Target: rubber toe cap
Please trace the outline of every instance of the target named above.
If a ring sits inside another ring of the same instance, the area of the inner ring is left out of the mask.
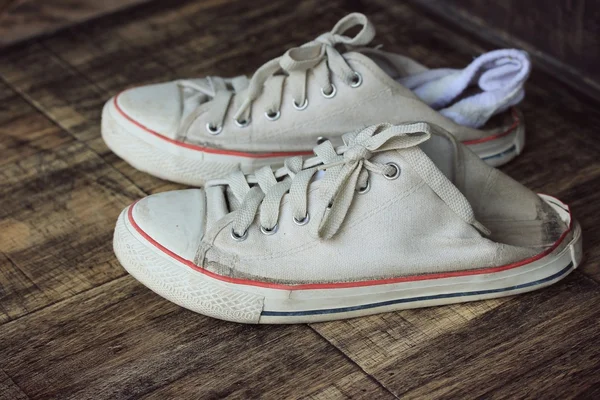
[[[154,242],[181,257],[187,260],[193,260],[205,230],[205,216],[206,198],[203,189],[189,189],[162,193],[149,196],[132,205],[131,216],[133,218],[134,226],[143,236],[147,236]]]
[[[180,89],[176,82],[165,83],[143,86],[126,90],[118,95],[113,99],[117,112],[123,117],[141,127],[167,137],[171,138],[175,138],[182,116],[182,99]]]

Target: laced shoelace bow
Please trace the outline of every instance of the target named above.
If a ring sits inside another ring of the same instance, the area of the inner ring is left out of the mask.
[[[409,159],[416,159],[415,163],[423,162],[433,164],[417,146],[430,138],[432,130],[427,122],[403,125],[378,124],[343,136],[344,145],[336,149],[328,140],[314,149],[315,157],[304,160],[299,156],[286,159],[283,167],[274,172],[270,167],[262,167],[253,175],[245,175],[239,171],[231,174],[227,179],[208,182],[207,186],[228,185],[239,206],[236,210],[231,233],[234,239],[243,241],[258,212],[262,232],[266,234],[275,233],[277,229],[281,202],[288,193],[294,220],[300,225],[306,224],[310,218],[319,221],[313,224],[313,234],[319,238],[330,239],[337,233],[343,222],[356,194],[368,184],[368,172],[396,177],[399,172],[397,165],[376,163],[370,160],[374,154],[392,150],[405,150]],[[467,200],[438,169],[434,167],[435,172],[422,175],[423,179],[458,215],[484,233],[489,234],[486,228],[476,221],[470,207],[464,204]],[[311,218],[308,213],[308,189],[313,177],[319,171],[324,171],[317,198],[319,202],[316,211]]]
[[[234,122],[241,127],[247,126],[251,120],[251,104],[263,93],[269,96],[270,104],[265,113],[266,117],[271,120],[278,119],[283,98],[284,81],[290,89],[295,109],[301,110],[307,107],[306,87],[308,71],[312,69],[316,80],[320,85],[323,95],[332,98],[336,90],[331,81],[330,72],[354,87],[358,86],[362,81],[360,74],[351,68],[335,46],[343,45],[348,49],[367,45],[375,36],[375,28],[365,15],[358,13],[352,13],[341,19],[330,32],[324,33],[314,40],[299,47],[289,49],[285,54],[262,65],[254,74],[250,80],[244,77],[237,77],[232,80],[210,77],[202,84],[191,81],[180,81],[179,85],[196,90],[212,98],[213,103],[209,111],[207,130],[215,135],[221,131],[225,118],[232,101],[237,110],[234,115]],[[342,34],[358,26],[362,28],[353,38]]]

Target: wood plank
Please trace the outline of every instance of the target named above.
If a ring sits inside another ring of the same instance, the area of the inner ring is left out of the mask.
[[[73,143],[73,138],[54,124],[45,116],[34,108],[4,83],[0,81],[0,164],[5,172],[13,178],[15,173],[22,177],[31,176],[26,170],[27,160],[38,161],[37,166],[45,160],[53,158],[53,149]],[[8,230],[0,234],[2,241],[0,245],[0,323],[16,318],[53,301],[17,264],[10,251],[17,242],[25,240],[32,234],[30,225],[10,216],[27,204],[21,198],[12,203],[4,201],[8,199],[3,191],[0,200],[3,218],[0,224]],[[17,185],[0,185],[3,190],[14,190]]]
[[[599,285],[577,272],[565,281],[544,290],[511,298],[489,311],[481,313],[470,320],[464,318],[465,311],[484,307],[485,303],[476,303],[424,310],[416,310],[332,323],[314,324],[313,328],[333,343],[395,395],[405,399],[430,398],[532,398],[559,399],[580,395],[586,398],[589,393],[597,393],[600,386],[600,348],[591,344],[600,339],[600,310],[594,306],[600,299]]]
[[[93,152],[106,157],[110,164],[130,179],[134,180],[147,193],[178,188],[182,186],[171,184],[138,171],[126,164],[109,151],[100,137],[100,117],[103,104],[109,97],[92,82],[40,44],[33,44],[29,46],[16,48],[5,53],[4,61],[0,66],[0,76],[33,105],[40,110],[58,126],[89,147]]]
[[[326,389],[340,399],[345,391],[349,397],[372,398],[394,398],[307,326],[252,326],[223,322],[187,311],[157,296],[130,277],[124,277],[20,319],[0,326],[0,365],[31,399],[70,398],[119,399],[148,397],[192,399],[203,398],[296,398]]]
[[[369,371],[377,368],[401,354],[410,353],[416,348],[451,332],[459,331],[468,325],[470,321],[491,312],[509,299],[502,298],[490,301],[469,303],[461,305],[455,305],[384,314],[338,322],[310,325],[333,344],[359,363],[364,370]]]
[[[9,87],[0,80],[0,166],[12,163],[24,157],[51,150],[55,147],[73,140],[71,136],[50,122],[47,117],[32,107],[21,97]]]
[[[366,373],[357,371],[346,376],[334,382],[328,383],[320,388],[316,388],[311,391],[306,392],[301,398],[315,400],[348,399],[367,399],[380,398],[385,399],[389,398],[396,399],[393,395],[377,382],[376,384],[381,388],[376,391],[371,386],[372,383],[377,381],[371,380],[367,381],[365,377]]]
[[[0,322],[16,318],[121,276],[125,273],[114,258],[111,242],[114,223],[120,210],[144,194],[81,143],[74,142],[58,146],[51,151],[43,151],[3,166],[0,172],[0,262],[1,267],[0,280]]]
[[[79,75],[41,45],[36,43],[25,47],[20,47],[3,54],[3,62],[0,66],[0,76],[37,108],[42,111],[62,128],[73,135],[77,139],[84,142],[99,136],[98,122],[100,117],[102,104],[101,94],[86,78]]]
[[[135,49],[143,50],[158,63],[166,66],[177,73],[177,77],[188,77],[212,75],[229,76],[252,73],[261,65],[272,58],[280,56],[286,49],[314,39],[318,34],[330,30],[340,17],[346,14],[345,1],[336,0],[323,3],[316,0],[310,0],[302,2],[270,2],[266,0],[259,0],[251,4],[232,0],[214,0],[207,2],[186,4],[178,11],[145,15],[143,19],[115,28],[120,37]],[[133,13],[140,13],[139,9]]]
[[[38,35],[45,34],[112,12],[143,2],[148,0],[105,0],[101,2],[89,0],[54,0],[50,1],[34,0],[2,0],[0,4],[0,48]]]
[[[0,400],[25,400],[30,399],[21,390],[12,380],[9,376],[0,369]]]

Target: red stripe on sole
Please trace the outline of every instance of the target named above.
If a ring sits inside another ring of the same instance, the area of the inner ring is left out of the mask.
[[[553,252],[562,242],[567,235],[572,229],[572,218],[567,229],[552,246],[543,252],[524,260],[517,262],[501,266],[462,271],[410,276],[366,281],[347,282],[337,283],[325,283],[303,284],[293,285],[256,281],[230,277],[219,275],[196,265],[191,261],[183,258],[163,246],[146,233],[135,221],[133,217],[133,208],[137,203],[137,201],[128,208],[128,219],[133,228],[146,240],[155,247],[161,251],[174,259],[198,272],[220,281],[236,284],[284,290],[336,289],[382,285],[389,284],[429,280],[494,273],[500,272],[520,267],[538,260]]]
[[[495,140],[503,137],[508,135],[512,132],[518,127],[520,123],[520,119],[517,112],[515,108],[511,108],[511,114],[513,118],[513,122],[511,126],[505,131],[500,133],[488,136],[483,138],[464,141],[462,143],[465,145],[472,145],[486,142]]]

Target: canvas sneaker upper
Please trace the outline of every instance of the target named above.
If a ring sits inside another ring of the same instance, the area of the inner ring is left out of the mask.
[[[173,104],[162,110],[147,109],[133,111],[143,119],[151,119],[156,130],[174,138],[211,147],[252,152],[310,150],[322,136],[341,144],[341,134],[382,121],[393,123],[424,121],[438,125],[455,135],[461,141],[479,138],[486,134],[477,129],[456,123],[428,105],[406,86],[412,87],[427,69],[408,58],[376,49],[364,48],[374,39],[375,29],[365,15],[354,13],[340,20],[333,30],[300,47],[290,49],[282,56],[268,62],[259,68],[250,79],[244,76],[229,79],[216,77],[171,82],[128,91],[120,96],[119,100],[126,111],[148,106],[148,102],[172,100]],[[421,95],[432,105],[444,98],[443,94],[420,90]],[[522,100],[523,87],[517,87],[513,99],[502,103],[503,110]],[[354,37],[344,36],[345,31],[357,27],[362,28]],[[399,82],[404,77],[413,77],[412,81],[404,78],[405,86]],[[492,115],[485,115],[485,121]]]
[[[221,176],[235,169],[248,173],[262,165],[278,164],[287,156],[309,153],[315,144],[328,139],[336,146],[341,145],[344,133],[382,122],[397,124],[424,121],[442,128],[473,147],[475,151],[493,165],[505,162],[522,150],[524,131],[522,117],[513,107],[524,97],[523,84],[529,72],[529,62],[525,53],[517,50],[501,50],[482,55],[463,70],[445,69],[431,70],[406,57],[367,46],[372,42],[376,30],[365,15],[354,13],[340,20],[332,30],[301,46],[290,49],[281,56],[264,64],[249,78],[242,76],[232,78],[210,77],[161,83],[126,90],[107,103],[103,117],[103,136],[111,149],[137,167],[162,177],[192,184]],[[353,37],[346,32],[354,28],[359,30]],[[203,177],[199,182],[194,175]]]
[[[344,144],[336,148],[328,141],[315,148],[316,157],[303,160],[299,157],[289,158],[281,169],[262,168],[249,176],[237,171],[226,178],[208,182],[206,188],[172,192],[150,196],[133,205],[132,217],[143,231],[170,251],[194,262],[198,267],[222,276],[290,284],[370,280],[398,276],[484,268],[515,262],[537,254],[553,244],[567,228],[556,213],[538,196],[500,172],[488,166],[448,134],[423,123],[395,126],[382,124],[344,135]]]

